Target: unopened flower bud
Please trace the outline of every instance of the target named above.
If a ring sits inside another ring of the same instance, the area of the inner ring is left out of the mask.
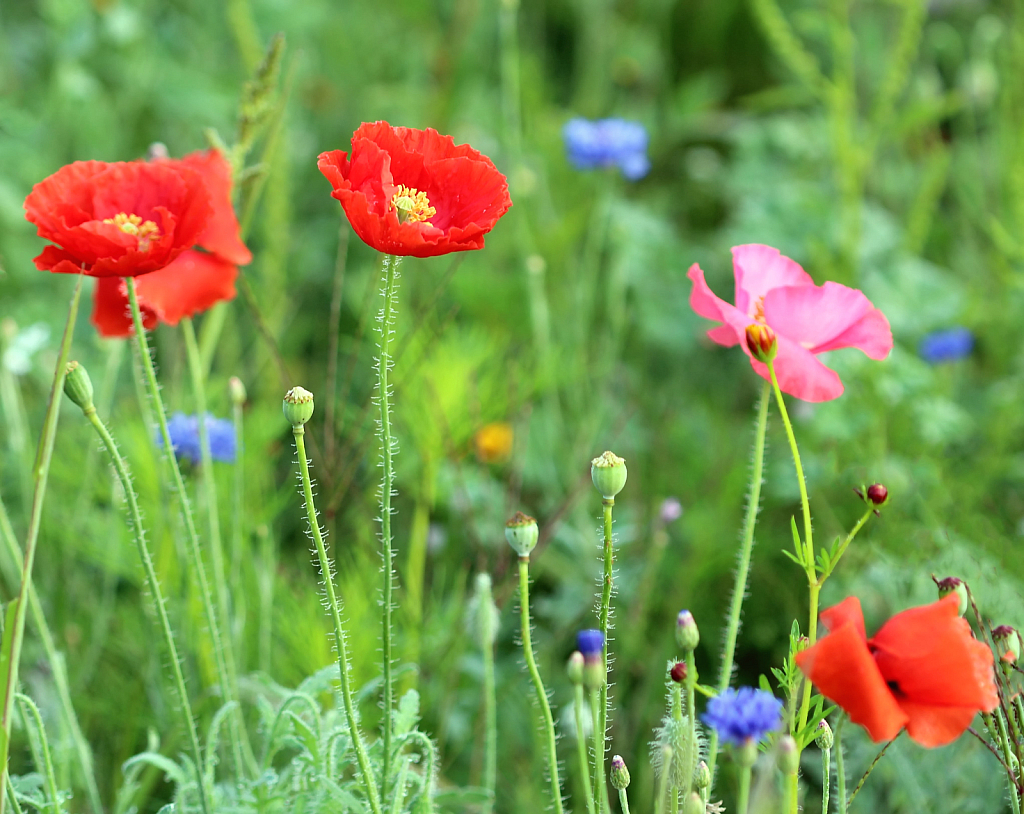
[[[797,653],[801,652],[805,650],[810,646],[810,640],[806,635],[802,635],[797,638],[796,642],[795,649]]]
[[[625,460],[607,450],[600,456],[592,460],[592,478],[594,485],[605,500],[614,500],[615,496],[623,489],[627,479],[627,472]]]
[[[868,487],[866,491],[867,500],[876,507],[880,507],[887,503],[889,496],[887,487],[880,483],[875,483]]]
[[[706,806],[699,794],[695,792],[691,792],[684,802],[682,809],[682,814],[705,814]]]
[[[610,777],[611,786],[617,790],[623,790],[629,787],[630,779],[630,774],[622,757],[618,755],[614,755],[611,760]]]
[[[935,582],[938,590],[938,596],[940,600],[951,594],[956,594],[958,598],[958,610],[960,617],[964,616],[969,604],[969,598],[966,585],[962,580],[956,577],[949,577],[941,579],[937,579],[933,576]]]
[[[1019,633],[1012,627],[1008,625],[1000,625],[992,630],[992,635],[999,660],[1009,666],[1015,665],[1020,659],[1021,653],[1021,638]]]
[[[778,741],[778,759],[780,768],[784,774],[791,775],[796,774],[799,768],[799,753],[796,742],[792,736],[785,734],[780,737]]]
[[[283,412],[286,419],[293,427],[302,426],[310,420],[314,411],[314,398],[312,393],[299,386],[295,386],[286,393],[283,402]]]
[[[493,601],[492,594],[492,581],[490,575],[486,573],[480,573],[476,576],[473,596],[470,605],[470,618],[471,628],[475,638],[481,649],[486,650],[493,648],[499,625],[499,612]]]
[[[710,786],[711,780],[710,770],[707,763],[701,759],[697,765],[694,772],[694,784],[698,790],[702,790]]]
[[[677,645],[686,653],[695,650],[700,641],[699,631],[692,615],[688,610],[683,610],[678,613],[675,633]]]
[[[743,767],[751,767],[755,764],[758,753],[758,742],[752,738],[748,738],[743,743],[736,747],[734,755],[737,764]]]
[[[584,668],[585,660],[583,654],[578,651],[574,651],[570,656],[567,665],[567,674],[571,683],[575,686],[583,683]]]
[[[605,641],[604,635],[600,630],[592,629],[580,630],[577,636],[577,646],[584,659],[583,678],[583,684],[589,690],[594,690],[599,688],[605,683],[606,675],[603,656]]]
[[[234,405],[244,405],[247,398],[247,392],[243,382],[237,377],[230,377],[228,384],[229,394],[231,401]]]
[[[539,530],[536,520],[518,510],[515,515],[506,524],[505,533],[507,541],[520,557],[528,557],[537,544],[539,537]]]
[[[670,676],[672,681],[681,685],[686,680],[687,674],[687,667],[685,662],[680,661],[673,665],[670,670]]]
[[[745,334],[747,348],[755,360],[765,363],[773,361],[777,353],[777,336],[774,330],[764,323],[755,322],[747,326]]]
[[[834,742],[834,735],[830,726],[826,720],[822,719],[819,723],[817,728],[817,732],[815,740],[816,745],[823,751],[832,749]]]
[[[84,411],[93,407],[93,387],[89,376],[85,368],[76,361],[70,361],[65,368],[64,392],[71,401]]]

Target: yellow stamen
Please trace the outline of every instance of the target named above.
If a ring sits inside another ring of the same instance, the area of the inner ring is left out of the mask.
[[[432,207],[426,194],[414,188],[399,185],[391,201],[392,205],[397,211],[400,222],[421,222],[431,226],[429,219],[436,214],[436,209]]]
[[[139,250],[144,252],[149,250],[152,241],[159,239],[160,235],[159,227],[153,221],[147,220],[143,221],[141,217],[134,214],[130,215],[122,212],[112,218],[104,219],[104,223],[115,225],[123,232],[137,238]]]
[[[760,296],[755,303],[755,312],[753,318],[758,322],[766,325],[766,321],[764,311],[764,296]]]

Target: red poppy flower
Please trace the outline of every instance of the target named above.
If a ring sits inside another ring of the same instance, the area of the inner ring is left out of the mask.
[[[163,269],[140,276],[135,283],[145,328],[153,329],[159,321],[174,326],[184,317],[206,310],[219,301],[232,299],[236,295],[235,284],[239,266],[251,262],[251,253],[240,239],[239,226],[231,201],[231,168],[229,162],[215,149],[190,154],[181,159],[158,159],[156,163],[200,174],[209,194],[212,210],[205,229],[196,243],[206,251],[187,250]],[[128,337],[134,332],[124,280],[106,277],[96,283],[92,320],[102,335],[109,337]]]
[[[488,158],[467,145],[455,145],[451,136],[443,136],[433,129],[419,130],[379,122],[362,124],[353,135],[351,154],[337,150],[320,154],[317,166],[333,186],[332,196],[339,200],[356,234],[372,248],[387,254],[423,257],[484,248],[484,236],[511,206],[506,179]]]
[[[689,304],[702,317],[725,323],[707,332],[712,341],[725,346],[740,345],[756,372],[769,380],[768,366],[752,357],[745,341],[745,328],[756,323],[764,323],[777,334],[777,353],[774,366],[781,390],[805,401],[817,402],[835,399],[843,393],[843,385],[838,375],[819,361],[816,354],[847,347],[857,348],[873,359],[884,359],[892,349],[893,339],[888,321],[861,291],[831,282],[817,287],[811,278],[797,263],[770,246],[751,244],[732,248],[735,283],[735,306],[723,301],[709,289],[700,266],[694,263],[687,275],[694,282]]]
[[[936,747],[951,742],[969,727],[977,711],[991,711],[998,705],[991,650],[972,636],[968,623],[959,616],[957,595],[950,595],[937,602],[905,611],[891,618],[873,638],[867,640],[860,601],[854,596],[821,613],[822,624],[831,631],[814,645],[796,656],[797,664],[823,695],[840,705],[876,742],[894,738],[905,726],[910,737],[925,747]]]
[[[58,245],[47,246],[35,260],[37,269],[63,273],[84,273],[97,277],[131,277],[159,270],[195,244],[208,225],[212,212],[210,198],[202,174],[177,162],[117,162],[86,161],[69,164],[34,186],[24,205],[27,219],[36,225],[38,235]]]

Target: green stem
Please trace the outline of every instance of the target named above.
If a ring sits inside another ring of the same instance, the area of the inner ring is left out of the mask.
[[[737,810],[738,814],[747,814],[749,803],[749,795],[752,769],[749,765],[740,766],[739,779],[739,784],[737,802]]]
[[[888,749],[896,740],[902,732],[902,731],[895,737],[887,742],[878,753],[862,776],[853,790],[846,804],[848,809],[851,806],[853,801],[878,763],[882,758]]]
[[[597,755],[603,755],[604,747],[604,739],[595,726],[593,732],[593,747],[595,754],[595,763],[601,767],[601,771],[597,774],[596,795],[597,804],[603,814],[610,814],[610,804],[607,789],[607,780],[603,767],[603,759]],[[600,707],[602,693],[597,689],[593,689],[590,694],[592,719],[596,721]]]
[[[600,733],[600,748],[596,748],[597,740],[595,740],[595,762],[594,769],[595,787],[600,789],[605,772],[605,751],[608,738],[607,733],[608,694],[611,645],[611,599],[614,577],[613,498],[603,498],[603,573],[601,602],[599,614],[600,626],[604,641],[604,659],[605,679],[600,688],[600,703],[597,715],[594,719],[595,733]]]
[[[996,722],[999,741],[1006,765],[1012,767],[1016,758],[1013,752],[1008,734],[1007,726],[1001,710],[997,710],[994,716]],[[1021,806],[1019,788],[1011,772],[1008,785],[1014,814],[1020,814]]]
[[[37,706],[29,696],[19,693],[15,696],[22,708],[22,717],[27,720],[31,718],[36,729],[43,765],[36,768],[43,772],[46,783],[50,809],[57,814],[62,813],[61,799],[53,764],[51,752],[40,712]]]
[[[19,595],[7,612],[6,619],[10,626],[4,633],[6,647],[0,658],[0,665],[6,665],[6,674],[0,679],[3,683],[2,706],[0,717],[0,811],[4,810],[4,801],[7,785],[4,781],[8,770],[9,745],[12,721],[13,701],[17,688],[29,590],[48,479],[49,467],[53,452],[59,415],[60,397],[79,305],[83,275],[79,275],[71,301],[57,361],[33,471],[34,485],[30,517],[24,549]]]
[[[664,814],[665,806],[668,790],[668,784],[672,771],[672,767],[674,752],[670,747],[665,746],[662,749],[662,759],[661,772],[657,782],[656,791],[655,808],[656,814]]]
[[[245,493],[245,456],[243,403],[232,395],[232,419],[236,444],[236,462],[233,468],[232,509],[232,529],[230,559],[231,563],[230,584],[230,593],[234,606],[234,612],[229,629],[230,634],[240,640],[244,635],[246,610],[245,593],[243,589],[243,562],[250,561],[244,549],[245,533],[244,497]]]
[[[143,521],[137,497],[127,465],[117,449],[116,443],[94,408],[90,405],[82,410],[99,436],[122,486],[128,506],[129,522],[143,568],[154,612],[159,622],[172,672],[176,692],[200,779],[198,785],[201,806],[204,813],[210,810],[201,769],[204,763],[194,718],[181,668],[181,663],[156,570],[146,542]]]
[[[186,317],[181,320],[196,409],[202,468],[202,479],[209,525],[209,537],[216,602],[221,631],[231,631],[229,601],[220,524],[216,482],[207,424],[207,404],[205,394],[204,374],[192,318]],[[238,777],[245,777],[247,764],[251,773],[255,773],[256,765],[246,734],[243,713],[240,705],[235,706],[228,728]],[[239,695],[237,670],[235,662],[235,647],[229,644],[224,651],[223,657],[231,692],[229,698],[237,699]],[[249,758],[248,765],[243,754]]]
[[[384,301],[378,317],[378,329],[380,333],[380,356],[377,364],[380,419],[378,434],[381,443],[383,476],[380,495],[381,513],[381,540],[383,552],[382,650],[383,654],[383,713],[382,718],[383,738],[383,764],[381,782],[381,798],[387,799],[388,780],[391,768],[393,689],[392,660],[392,596],[394,580],[391,521],[392,512],[391,501],[394,485],[393,457],[395,452],[395,442],[391,430],[391,396],[388,376],[392,362],[390,350],[396,316],[399,268],[402,258],[384,254],[382,271],[384,279],[382,294]]]
[[[846,794],[846,776],[844,762],[844,755],[841,740],[842,730],[846,719],[846,715],[841,715],[834,730],[834,748],[836,751],[836,764],[837,782],[838,814],[846,814],[848,806]],[[828,812],[823,812],[823,814],[828,814]]]
[[[831,749],[822,749],[822,774],[823,778],[822,797],[822,814],[828,814],[830,798],[831,772]]]
[[[187,542],[186,550],[198,585],[205,618],[210,633],[214,658],[221,694],[225,703],[235,700],[232,691],[233,686],[225,659],[225,649],[221,635],[221,630],[202,557],[202,550],[199,540],[190,503],[174,450],[167,423],[166,414],[140,311],[134,278],[126,278],[126,284],[135,331],[139,359],[142,366],[147,388],[157,421],[165,457],[168,462],[172,477],[172,489],[177,494],[186,530]],[[235,766],[240,778],[244,773],[244,765],[240,762]]]
[[[621,814],[630,814],[627,792],[625,788],[618,790],[618,795],[620,804]]]
[[[494,644],[492,638],[483,648],[484,692],[484,712],[486,733],[484,763],[484,787],[491,792],[491,798],[483,805],[483,814],[489,814],[493,810],[497,771],[497,738],[496,693],[494,657]],[[487,601],[492,601],[488,592]]]
[[[719,693],[729,687],[732,676],[736,645],[746,590],[763,479],[763,466],[771,383],[765,380],[759,399],[749,494],[744,522],[744,528],[730,608],[718,686]],[[712,730],[708,750],[708,767],[713,789],[719,742],[717,731]]]
[[[544,733],[547,747],[552,801],[556,814],[563,814],[563,807],[559,777],[555,730],[551,710],[546,691],[535,660],[532,646],[529,604],[529,556],[519,557],[519,565],[521,634],[524,656],[534,685],[537,701],[542,713]]]
[[[584,693],[582,684],[576,684],[574,688],[575,693],[574,704],[576,735],[580,772],[588,814],[595,814],[595,804],[591,781],[591,768],[587,753],[587,747],[583,721],[584,702]]]
[[[333,581],[333,572],[318,519],[313,497],[312,486],[304,443],[304,426],[297,425],[292,428],[298,457],[309,530],[315,542],[320,570],[333,621],[338,658],[339,678],[350,736],[357,759],[361,781],[374,814],[381,814],[381,803],[359,727],[356,708],[353,702],[345,633]]]
[[[848,534],[838,549],[835,557],[832,561],[828,570],[818,580],[820,585],[823,585],[826,579],[833,573],[836,566],[843,555],[849,546],[870,517],[874,514],[875,510],[874,505],[870,505],[865,512]]]
[[[696,740],[696,723],[695,692],[694,688],[697,680],[694,651],[690,650],[686,655],[687,673],[685,682],[686,688],[686,706],[685,713],[688,718],[687,735],[685,745],[683,775],[686,780],[684,790],[684,799],[688,798],[692,789],[695,770]]]

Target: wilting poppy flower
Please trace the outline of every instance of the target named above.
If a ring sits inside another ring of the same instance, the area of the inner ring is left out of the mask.
[[[385,122],[363,123],[353,135],[351,154],[338,150],[321,153],[317,165],[334,189],[332,196],[339,200],[355,232],[363,241],[380,252],[395,255],[426,257],[484,248],[484,236],[511,206],[506,179],[488,158],[467,145],[455,145],[453,139],[432,129],[422,130],[392,126]]]
[[[97,277],[132,277],[162,269],[196,243],[211,223],[211,197],[202,174],[180,162],[124,162],[80,161],[66,166],[34,186],[24,204],[27,219],[36,225],[38,235],[52,242],[34,261],[38,269],[62,273],[83,273]]]
[[[929,605],[909,609],[891,618],[872,638],[867,640],[860,601],[854,596],[821,613],[821,621],[830,632],[815,644],[795,657],[798,665],[823,695],[840,705],[876,742],[894,738],[905,726],[910,737],[925,747],[936,747],[951,742],[969,727],[977,711],[992,711],[999,703],[993,676],[993,654],[987,646],[973,638],[968,623],[958,615],[958,597],[951,595]]]
[[[780,387],[784,392],[806,401],[817,402],[835,399],[843,393],[843,385],[838,375],[817,360],[817,354],[846,347],[857,347],[872,359],[884,359],[892,349],[893,340],[888,321],[862,292],[830,281],[819,287],[798,264],[770,246],[751,244],[732,248],[735,282],[735,306],[725,302],[712,293],[699,266],[695,263],[687,273],[694,285],[690,299],[691,308],[700,316],[725,323],[707,333],[717,343],[726,346],[740,345],[758,374],[769,380],[767,365],[753,358],[745,340],[746,326],[756,323],[767,324],[777,335],[777,355],[773,363]]]
[[[206,252],[190,249],[162,269],[137,278],[135,284],[145,327],[152,330],[158,322],[175,325],[183,318],[205,310],[219,301],[232,299],[236,295],[235,284],[239,266],[251,261],[251,253],[240,239],[239,226],[231,201],[231,167],[226,158],[215,149],[193,153],[179,160],[159,159],[157,163],[199,172],[210,198],[212,213],[196,244]],[[125,281],[113,277],[97,280],[92,320],[102,335],[110,337],[127,337],[133,332]]]

